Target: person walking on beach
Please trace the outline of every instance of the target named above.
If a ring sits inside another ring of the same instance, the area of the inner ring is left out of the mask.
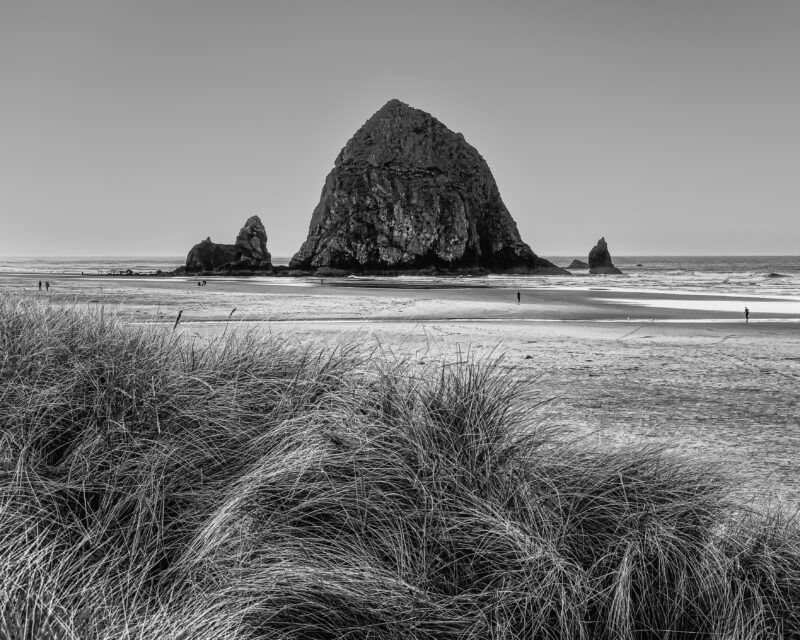
[[[745,320],[747,324],[749,321],[749,313],[750,315],[749,308],[747,307],[746,306],[744,310],[745,316]]]
[[[42,289],[42,281],[39,281],[38,284],[38,288],[40,292]]]
[[[520,305],[521,297],[520,291],[517,291],[517,301]]]
[[[49,292],[49,289],[50,285],[49,281],[46,281],[45,283],[45,287],[48,292]]]

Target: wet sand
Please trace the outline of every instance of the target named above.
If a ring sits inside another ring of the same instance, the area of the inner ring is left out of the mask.
[[[521,304],[516,303],[516,289],[463,286],[432,288],[300,279],[208,279],[207,287],[198,287],[193,279],[119,278],[67,276],[50,277],[51,293],[37,292],[38,276],[0,275],[0,291],[14,291],[59,305],[103,309],[129,322],[173,324],[178,312],[183,310],[179,331],[202,338],[232,327],[279,333],[301,342],[393,353],[416,362],[503,354],[502,366],[525,384],[518,402],[530,410],[535,420],[562,433],[564,438],[582,438],[591,446],[611,448],[628,443],[663,446],[719,466],[737,484],[740,495],[800,504],[800,475],[795,464],[800,450],[800,303],[797,299],[594,289],[521,289]],[[750,323],[744,323],[744,305],[751,309]]]
[[[183,322],[223,320],[235,306],[238,321],[368,320],[372,321],[405,320],[419,321],[442,320],[615,321],[720,322],[744,320],[744,306],[751,308],[751,322],[800,322],[800,292],[797,297],[708,295],[601,288],[520,288],[521,302],[517,304],[516,289],[453,284],[443,287],[397,282],[392,284],[340,279],[296,278],[208,278],[206,287],[198,287],[195,278],[102,277],[62,276],[50,279],[51,292],[37,292],[39,276],[0,274],[0,288],[44,296],[52,302],[117,306],[121,315],[139,314],[143,318],[167,320],[183,310]]]

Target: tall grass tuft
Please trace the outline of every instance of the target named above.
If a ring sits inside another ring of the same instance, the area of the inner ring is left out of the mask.
[[[520,409],[519,395],[530,392],[502,373],[493,359],[419,367],[345,348],[312,349],[280,336],[229,331],[212,342],[193,341],[178,331],[120,324],[103,314],[61,309],[7,296],[0,301],[0,638],[84,639],[229,638],[327,639],[410,638],[743,639],[800,638],[800,528],[785,513],[758,514],[732,502],[725,482],[711,469],[657,450],[592,451],[586,444],[564,443]]]

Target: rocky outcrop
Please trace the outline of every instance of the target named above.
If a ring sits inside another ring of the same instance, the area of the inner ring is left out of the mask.
[[[232,266],[240,269],[246,268],[262,270],[272,268],[271,255],[267,249],[267,234],[264,226],[258,216],[251,216],[239,232],[235,241],[235,246],[241,250],[241,254]]]
[[[209,271],[215,271],[220,269],[223,265],[228,264],[235,260],[237,255],[235,245],[225,244],[219,244],[212,241],[209,236],[205,240],[193,246],[187,256],[186,263],[186,272]]]
[[[267,236],[266,231],[259,217],[253,216],[247,220],[237,236],[234,244],[221,244],[215,243],[209,238],[192,247],[186,259],[186,272],[272,271],[271,256],[267,249]]]
[[[596,244],[591,250],[588,257],[588,266],[591,274],[623,274],[620,270],[614,266],[607,245],[605,238],[601,237]]]
[[[520,237],[516,225],[500,197],[499,190],[485,161],[461,134],[453,132],[429,114],[392,99],[369,119],[355,134],[342,150],[325,182],[319,203],[313,213],[307,239],[290,263],[292,269],[333,268],[365,273],[395,272],[424,269],[512,271],[567,273],[548,261],[538,257]]]
[[[589,264],[578,259],[574,259],[566,269],[571,270],[582,270],[589,269]]]

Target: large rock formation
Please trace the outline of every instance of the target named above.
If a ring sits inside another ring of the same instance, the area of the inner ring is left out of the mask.
[[[591,250],[588,257],[588,265],[591,274],[621,274],[622,272],[614,266],[609,252],[605,238],[601,237],[596,244]]]
[[[192,247],[186,259],[186,272],[193,272],[268,271],[272,270],[271,256],[267,249],[267,236],[266,231],[259,217],[254,215],[247,220],[237,236],[234,245],[213,243],[209,238]]]
[[[369,119],[343,148],[325,182],[320,201],[313,213],[307,239],[290,263],[292,269],[334,268],[363,272],[390,272],[430,268],[504,271],[509,270],[567,273],[548,261],[540,258],[521,240],[516,225],[501,199],[497,185],[485,161],[460,133],[454,133],[429,114],[392,99]]]

